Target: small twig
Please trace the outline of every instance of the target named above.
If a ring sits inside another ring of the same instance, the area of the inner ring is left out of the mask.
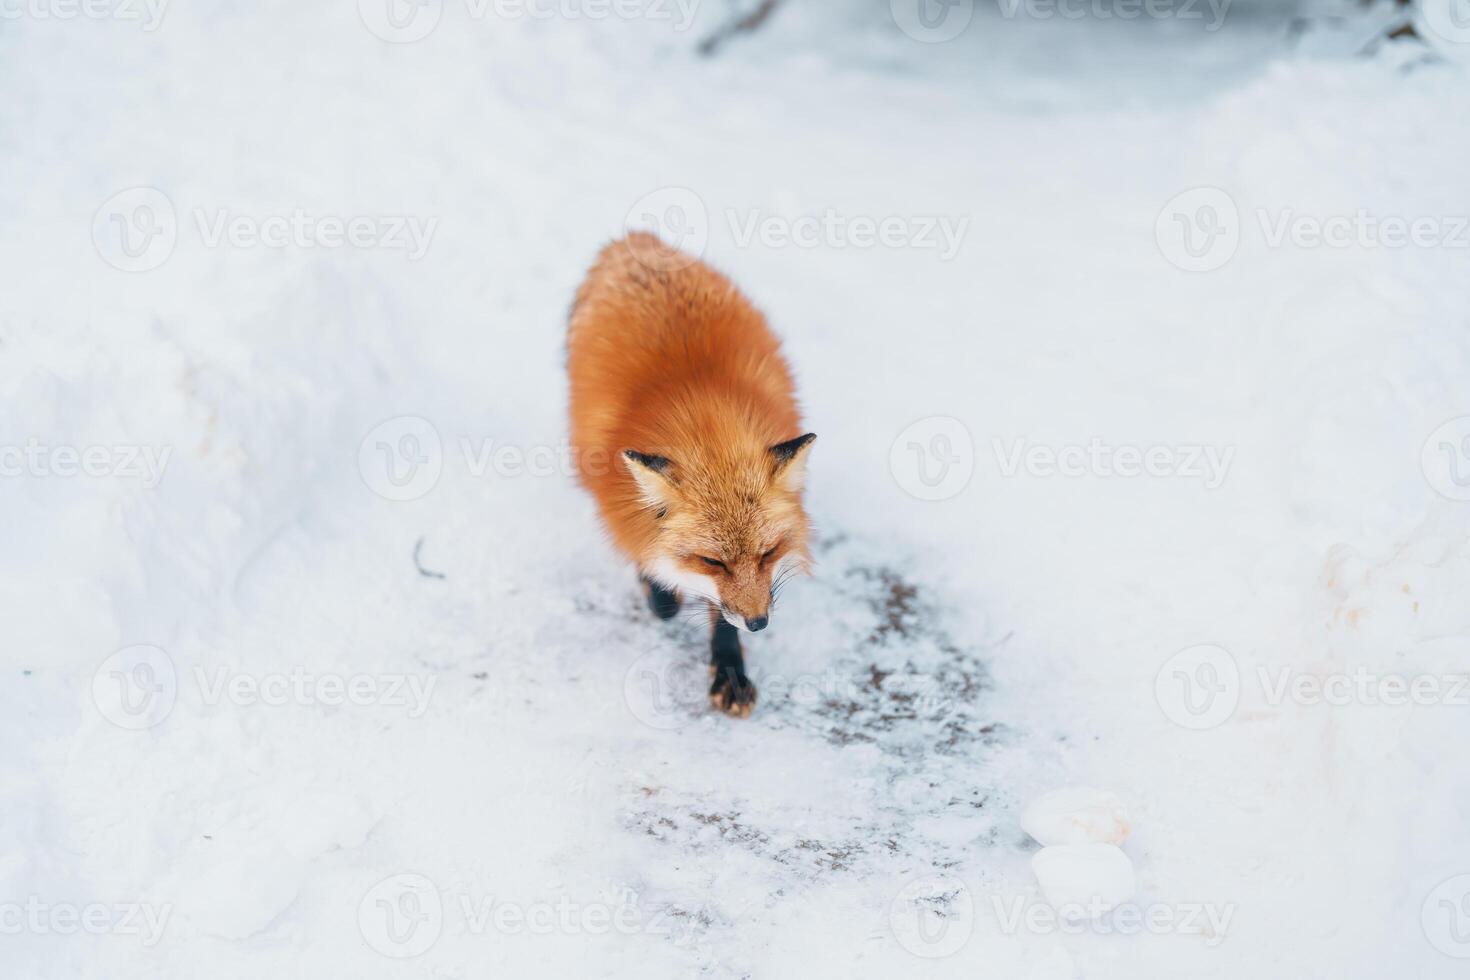
[[[1412,62],[1402,66],[1402,70],[1407,71],[1418,65],[1434,63],[1440,59],[1438,55],[1425,41],[1416,28],[1412,20],[1404,19],[1384,28],[1359,50],[1359,56],[1367,56],[1375,54],[1388,43],[1408,41],[1416,43],[1422,52],[1416,62]]]
[[[424,537],[420,537],[416,543],[413,552],[413,560],[416,568],[420,575],[424,577],[439,579],[443,580],[448,577],[443,573],[426,569],[422,564],[420,560],[420,552],[425,540]]]
[[[753,32],[762,26],[782,0],[760,0],[759,4],[749,13],[731,20],[703,40],[698,46],[699,54],[712,57],[724,43],[740,34]]]

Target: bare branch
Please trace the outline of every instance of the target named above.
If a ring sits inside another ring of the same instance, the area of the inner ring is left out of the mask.
[[[750,33],[760,28],[768,19],[782,0],[760,0],[757,6],[747,14],[734,17],[699,43],[698,51],[703,55],[712,56],[728,41],[741,34]]]

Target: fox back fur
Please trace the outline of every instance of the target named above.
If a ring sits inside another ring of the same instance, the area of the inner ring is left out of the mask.
[[[577,293],[568,330],[571,437],[582,481],[595,499],[611,539],[658,588],[707,602],[729,625],[750,630],[765,627],[775,589],[784,575],[809,568],[809,522],[801,503],[807,455],[815,435],[803,434],[791,372],[765,319],[724,275],[648,234],[635,233],[604,248]]]

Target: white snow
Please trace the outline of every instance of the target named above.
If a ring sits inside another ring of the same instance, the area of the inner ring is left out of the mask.
[[[1021,815],[1020,826],[1042,845],[1060,845],[1094,843],[1122,845],[1132,828],[1126,807],[1116,793],[1085,787],[1066,787],[1047,792],[1028,803]]]
[[[1095,918],[1129,900],[1136,890],[1136,878],[1132,862],[1118,846],[1105,843],[1082,843],[1046,846],[1032,856],[1031,865],[1044,896],[1054,908],[1071,918],[1086,917]]]
[[[886,5],[792,3],[759,34],[702,60],[692,47],[723,11],[701,4],[694,31],[657,21],[481,17],[449,0],[434,31],[413,44],[380,41],[353,2],[179,3],[150,32],[119,18],[22,16],[0,20],[0,353],[1,663],[0,976],[25,978],[978,976],[1067,978],[1460,977],[1470,947],[1466,663],[1470,626],[1470,432],[1470,251],[1447,240],[1467,210],[1470,98],[1461,57],[1425,64],[1395,45],[1363,58],[1329,44],[1293,48],[1282,10],[1240,5],[1218,32],[1184,21],[1004,17],[983,4],[960,38],[924,45],[896,31]],[[655,623],[562,460],[564,313],[587,262],[633,211],[700,233],[706,257],[743,284],[785,338],[817,443],[807,497],[820,533],[815,577],[788,587],[767,631],[745,639],[761,701],[749,722],[707,713],[703,617]],[[1105,786],[1129,803],[1136,904],[1154,927],[1063,929],[1039,899],[1021,806],[1051,788]],[[934,247],[864,244],[852,224],[898,216],[900,233],[932,218]],[[1177,215],[1225,221],[1230,259],[1186,254]],[[1388,222],[1428,219],[1439,244],[1364,244]],[[782,243],[782,231],[804,215],[817,244]],[[1310,244],[1324,226],[1351,234],[1345,245]],[[122,253],[118,219],[150,245]],[[939,228],[965,229],[948,261]]]

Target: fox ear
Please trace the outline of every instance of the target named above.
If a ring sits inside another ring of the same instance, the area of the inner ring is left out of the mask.
[[[662,508],[667,506],[672,488],[669,475],[671,462],[667,457],[643,453],[629,448],[622,453],[626,466],[636,482],[641,497],[646,506],[654,508]]]
[[[769,452],[773,461],[773,476],[781,487],[792,493],[800,492],[804,486],[806,470],[806,460],[809,448],[816,438],[816,434],[808,433],[793,439],[770,447]]]

